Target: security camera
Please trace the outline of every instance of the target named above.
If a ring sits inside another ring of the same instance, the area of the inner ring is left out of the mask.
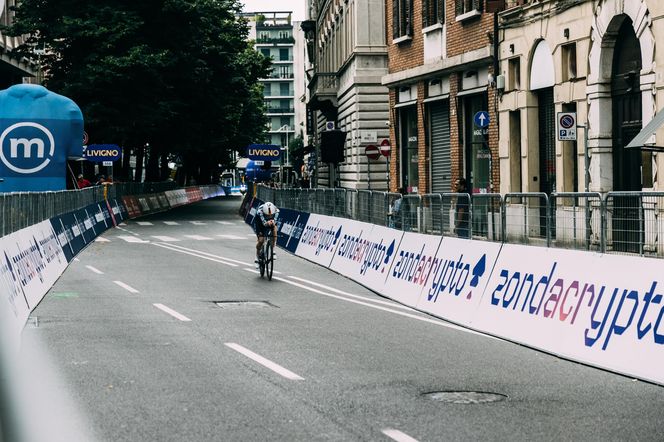
[[[385,125],[386,127],[390,127],[390,122],[388,119],[386,122],[385,120]]]

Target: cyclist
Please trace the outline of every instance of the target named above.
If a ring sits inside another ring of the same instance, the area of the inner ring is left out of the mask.
[[[257,236],[256,251],[255,267],[258,268],[259,264],[258,258],[265,239],[265,234],[269,228],[272,232],[272,242],[273,250],[275,249],[277,234],[277,226],[276,222],[279,215],[279,210],[272,202],[266,202],[257,207],[257,215],[254,217],[253,226]],[[273,256],[276,260],[276,253],[273,253]]]

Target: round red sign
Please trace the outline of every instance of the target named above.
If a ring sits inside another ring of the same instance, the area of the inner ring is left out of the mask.
[[[390,157],[391,153],[391,148],[390,143],[388,139],[384,139],[381,143],[380,149],[380,153],[384,156],[386,157]]]
[[[373,145],[367,145],[365,149],[365,154],[369,159],[376,160],[380,157],[380,151],[377,146]]]

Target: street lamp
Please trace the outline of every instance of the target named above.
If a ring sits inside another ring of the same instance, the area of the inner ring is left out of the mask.
[[[289,166],[288,149],[289,151],[288,142],[288,136],[290,128],[288,124],[280,127],[276,132],[281,132],[285,131],[286,135],[285,157],[286,164],[284,165]],[[283,172],[284,162],[283,159],[280,163],[280,175],[281,185],[283,188],[284,182],[284,176]]]

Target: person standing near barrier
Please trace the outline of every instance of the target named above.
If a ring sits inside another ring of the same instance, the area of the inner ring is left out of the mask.
[[[93,184],[90,181],[85,178],[83,174],[79,174],[78,176],[77,183],[78,189],[82,189],[88,187],[89,187]]]
[[[388,216],[389,220],[389,227],[398,229],[402,229],[402,221],[401,206],[403,198],[404,188],[400,187],[397,191],[400,195],[393,203],[389,208]]]
[[[458,195],[456,200],[455,217],[455,227],[454,231],[457,236],[461,238],[469,238],[469,202],[466,195]],[[466,179],[462,177],[456,181],[455,188],[455,192],[459,194],[467,194],[468,192]]]

